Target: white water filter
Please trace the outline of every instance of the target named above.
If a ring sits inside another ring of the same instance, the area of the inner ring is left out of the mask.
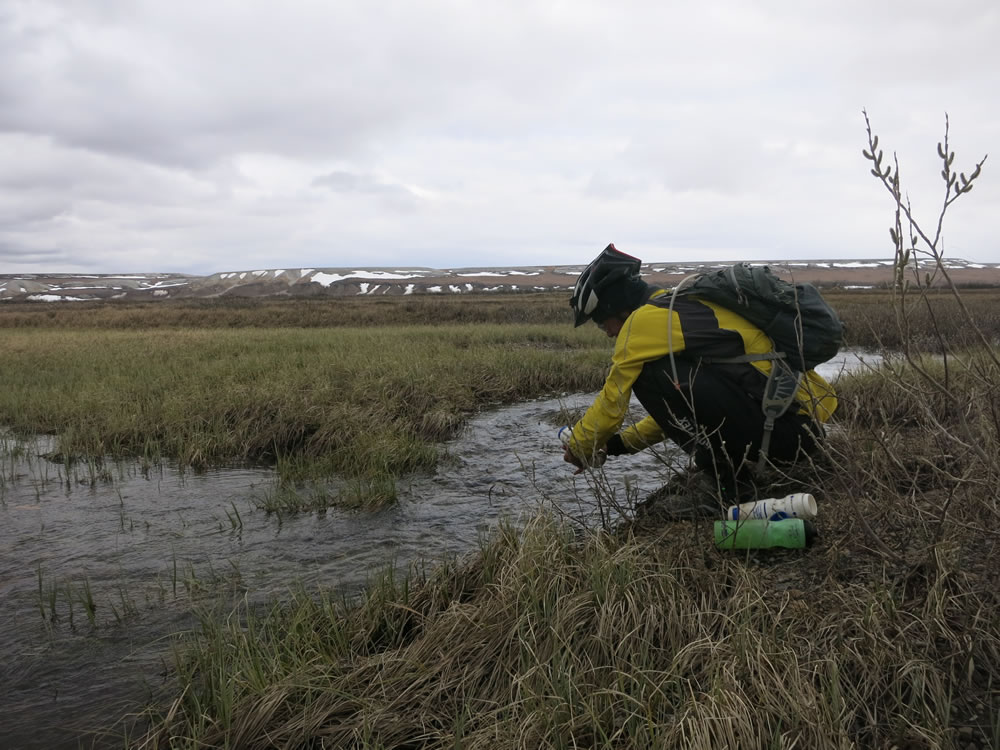
[[[814,496],[807,493],[794,493],[781,498],[763,499],[732,506],[726,510],[726,518],[730,520],[764,519],[773,521],[788,518],[811,519],[816,517],[818,509]]]

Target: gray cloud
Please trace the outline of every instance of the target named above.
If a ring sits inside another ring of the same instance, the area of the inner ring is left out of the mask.
[[[323,187],[337,193],[357,193],[373,195],[381,198],[387,207],[399,211],[411,211],[415,209],[419,200],[418,196],[410,189],[404,186],[385,181],[371,175],[363,175],[342,171],[334,171],[313,180],[312,184],[317,187]]]
[[[135,0],[6,0],[0,14],[0,267],[23,269],[159,270],[209,272],[224,268],[351,264],[361,248],[372,264],[451,265],[580,262],[612,239],[649,257],[860,256],[883,254],[890,206],[859,155],[865,140],[860,108],[867,107],[886,147],[898,152],[915,205],[933,215],[939,194],[934,149],[948,111],[959,162],[972,163],[1000,141],[1000,111],[989,94],[1000,86],[999,14],[988,0],[959,0],[946,8],[923,0],[898,8],[855,0],[818,7],[800,2],[671,4],[643,0],[558,2],[485,2],[253,3]],[[957,207],[949,226],[949,248],[972,258],[995,259],[1000,183],[987,164],[981,185]]]
[[[45,134],[69,145],[171,165],[195,167],[236,152],[265,151],[301,157],[333,157],[351,155],[407,120],[434,119],[444,110],[473,103],[482,92],[491,94],[478,105],[505,109],[497,124],[517,114],[529,83],[544,97],[546,75],[527,61],[509,58],[510,47],[524,44],[529,55],[543,42],[522,38],[515,19],[452,15],[444,5],[423,13],[397,3],[373,2],[367,12],[338,5],[236,6],[220,9],[188,1],[170,6],[139,0],[133,5],[82,2],[72,4],[18,4],[0,25],[0,102],[0,130]]]
[[[53,262],[64,268],[70,259],[64,250],[53,248],[32,248],[21,245],[16,240],[10,240],[0,233],[0,261],[12,263],[25,263],[29,264],[45,262]]]

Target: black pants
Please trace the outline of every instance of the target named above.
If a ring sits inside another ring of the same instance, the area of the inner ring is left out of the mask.
[[[633,393],[669,438],[693,458],[697,467],[710,472],[732,488],[749,476],[758,458],[764,427],[761,399],[766,377],[750,364],[704,364],[675,357],[678,385],[674,384],[669,356],[646,364],[633,387]],[[803,453],[811,453],[816,447],[818,429],[810,417],[798,414],[794,402],[787,412],[775,422],[768,451],[768,459],[777,463],[792,462]]]

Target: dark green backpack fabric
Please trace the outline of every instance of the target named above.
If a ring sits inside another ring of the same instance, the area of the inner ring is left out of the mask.
[[[802,371],[810,370],[835,356],[843,343],[844,324],[812,284],[803,282],[793,284],[779,277],[766,266],[742,263],[697,276],[689,283],[682,283],[675,293],[679,296],[695,296],[726,308],[740,315],[764,331],[772,340],[777,351],[785,354],[785,361],[791,368]]]

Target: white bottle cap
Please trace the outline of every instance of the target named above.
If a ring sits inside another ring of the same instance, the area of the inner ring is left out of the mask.
[[[818,512],[818,507],[813,495],[808,493],[795,493],[785,497],[792,514],[796,517],[806,519],[816,518]]]

